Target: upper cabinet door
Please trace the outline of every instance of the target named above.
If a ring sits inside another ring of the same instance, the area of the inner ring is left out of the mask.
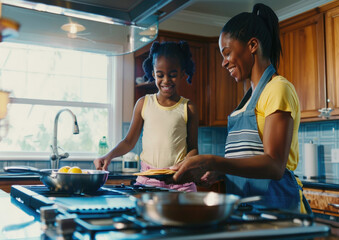
[[[325,28],[326,48],[327,80],[328,103],[328,107],[334,109],[331,115],[339,115],[339,3],[337,7],[329,10],[325,14]]]
[[[294,84],[296,90],[299,97],[301,109],[301,116],[302,120],[309,118],[317,118],[319,114],[319,109],[326,107],[326,92],[325,88],[326,84],[325,65],[324,23],[323,16],[321,12],[320,14],[312,15],[308,17],[301,17],[282,22],[280,30],[283,53],[278,71],[279,74],[285,77]]]
[[[206,67],[205,63],[206,59],[206,51],[204,43],[198,42],[188,41],[192,55],[192,59],[195,64],[195,72],[192,79],[192,83],[190,84],[186,81],[180,85],[180,89],[178,89],[178,93],[182,96],[191,100],[197,107],[199,111],[199,125],[206,125],[206,116],[204,104],[205,102],[205,87],[203,86],[206,82]]]
[[[217,43],[211,43],[209,46],[209,61],[208,59],[209,85],[210,87],[208,92],[209,96],[209,126],[227,126],[227,118],[234,110],[237,106],[241,99],[244,95],[244,83],[237,83],[233,77],[231,77],[229,73],[226,69],[222,67],[222,57],[220,53],[219,47]]]

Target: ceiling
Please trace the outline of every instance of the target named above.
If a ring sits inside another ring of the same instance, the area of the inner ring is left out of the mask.
[[[120,23],[128,25],[136,25],[141,26],[147,24],[147,18],[151,16],[157,16],[160,21],[189,5],[192,0],[2,0],[3,4],[12,6],[21,7],[25,6],[30,9],[46,12],[50,12],[51,8],[49,7],[57,8],[61,8],[69,10],[73,10],[89,14],[94,14],[98,16],[103,16],[111,18],[117,23]],[[59,10],[54,10],[54,12]]]
[[[184,10],[205,14],[209,14],[224,17],[228,17],[228,18],[232,17],[237,14],[244,11],[248,12],[252,11],[254,4],[258,3],[262,3],[269,6],[276,12],[290,6],[295,4],[304,2],[306,4],[305,0],[209,0],[211,1],[196,0],[189,6]],[[307,5],[311,1],[307,1]]]
[[[205,19],[204,21],[200,21],[200,23],[205,24],[224,25],[227,20],[239,13],[244,12],[251,12],[253,7],[257,3],[261,3],[265,4],[269,6],[274,10],[278,17],[280,21],[317,7],[332,1],[334,0],[192,0],[189,5],[179,12],[175,14],[172,19],[178,18],[177,19],[189,21],[196,21],[196,19]]]
[[[90,49],[96,52],[100,51],[105,52],[124,51],[131,52],[141,47],[141,43],[136,41],[132,44],[127,43],[134,37],[141,34],[138,29],[131,30],[121,25],[116,27],[112,24],[98,23],[92,20],[75,19],[76,22],[85,26],[86,30],[78,34],[75,39],[70,39],[66,33],[59,27],[66,23],[73,22],[75,18],[38,11],[31,11],[7,5],[16,1],[42,3],[55,6],[59,6],[93,14],[97,17],[99,15],[119,20],[122,24],[142,26],[138,24],[157,16],[159,17],[159,29],[185,33],[206,36],[218,36],[221,28],[230,18],[241,12],[245,11],[250,12],[255,4],[259,2],[263,3],[271,7],[276,13],[280,21],[283,20],[332,1],[333,0],[26,0],[0,0],[3,3],[2,12],[3,17],[7,17],[17,21],[22,25],[19,31],[19,37],[12,41],[23,42],[28,41],[32,43],[72,48],[77,48],[80,50]],[[120,50],[120,46],[123,46],[123,50]]]
[[[280,21],[287,19],[307,11],[323,5],[334,0],[192,0],[181,10],[176,12],[170,17],[159,24],[159,29],[169,31],[201,36],[208,37],[218,37],[223,26],[230,18],[241,12],[251,12],[253,7],[257,3],[263,3],[271,7],[277,15]]]
[[[132,21],[133,20],[144,13],[153,13],[160,10],[160,22],[164,19],[164,15],[175,15],[181,10],[200,15],[208,15],[225,18],[230,18],[238,13],[246,11],[249,12],[256,3],[262,3],[268,5],[277,13],[278,17],[284,17],[287,13],[292,14],[314,8],[334,0],[26,0],[33,2],[51,4],[51,5],[60,6],[107,16],[117,16],[121,19]],[[167,9],[162,8],[166,5]],[[172,5],[171,9],[168,8]],[[167,18],[171,16],[166,16]]]
[[[247,12],[251,11],[254,4],[258,3],[262,3],[267,5],[271,7],[275,11],[286,7],[290,5],[301,1],[291,0],[212,0],[208,1],[196,0],[189,6],[185,10],[199,13],[208,14],[224,17],[231,17],[241,12],[247,11]]]

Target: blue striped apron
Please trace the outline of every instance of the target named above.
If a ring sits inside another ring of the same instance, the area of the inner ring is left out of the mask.
[[[238,115],[228,117],[228,133],[225,146],[225,158],[244,158],[264,154],[264,147],[261,139],[259,135],[258,130],[255,112],[255,108],[258,100],[264,88],[276,71],[272,65],[270,65],[263,74],[252,95],[252,88],[247,92],[236,110],[241,109],[249,99],[249,103],[245,111],[237,114]],[[301,189],[296,180],[292,171],[285,169],[283,177],[279,180],[246,178],[227,174],[226,177],[226,192],[245,197],[257,195],[263,196],[263,200],[258,203],[259,204],[268,207],[284,209],[300,212],[300,201],[299,190]]]

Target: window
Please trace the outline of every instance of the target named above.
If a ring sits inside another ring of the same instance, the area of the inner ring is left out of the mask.
[[[31,158],[38,155],[45,157],[51,153],[51,146],[53,139],[55,115],[62,109],[66,108],[70,110],[76,115],[80,131],[79,135],[74,135],[72,130],[73,126],[72,116],[66,111],[60,114],[57,126],[58,130],[57,136],[58,140],[58,146],[62,148],[59,152],[65,151],[74,157],[84,155],[89,157],[97,155],[99,138],[106,135],[110,141],[117,137],[112,134],[121,121],[121,114],[117,113],[115,107],[116,100],[115,92],[119,92],[116,75],[119,57],[111,57],[101,54],[16,43],[6,43],[0,43],[0,88],[11,92],[11,103],[8,107],[8,133],[0,143],[0,158],[11,156],[17,156]]]

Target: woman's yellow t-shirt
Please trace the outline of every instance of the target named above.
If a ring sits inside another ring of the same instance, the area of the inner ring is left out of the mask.
[[[291,147],[287,164],[287,169],[294,171],[297,167],[299,160],[299,154],[298,133],[300,121],[300,106],[298,97],[294,87],[288,80],[281,76],[276,76],[269,81],[263,90],[258,100],[255,111],[256,115],[259,134],[262,140],[265,122],[265,118],[278,110],[286,112],[290,112],[294,122],[293,134],[292,138]]]
[[[291,83],[285,78],[281,76],[277,76],[267,83],[260,96],[257,103],[255,110],[256,118],[258,127],[258,131],[261,139],[263,139],[263,134],[265,122],[265,118],[271,114],[279,110],[281,111],[290,112],[292,117],[294,121],[294,126],[291,147],[287,164],[287,169],[294,171],[298,164],[299,158],[298,132],[300,121],[300,108],[298,96],[292,83]],[[241,112],[245,111],[250,101],[250,98],[244,106],[240,109],[233,112],[230,116],[235,116]]]

